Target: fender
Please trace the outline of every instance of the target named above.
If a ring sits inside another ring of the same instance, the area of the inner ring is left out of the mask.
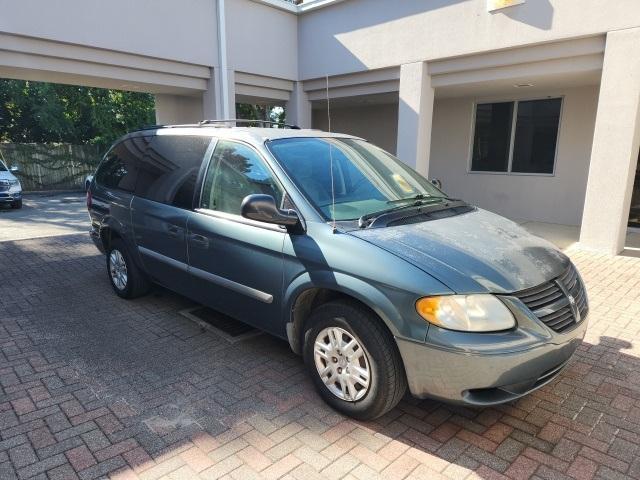
[[[135,244],[133,230],[131,225],[127,225],[119,220],[111,214],[107,214],[102,217],[99,226],[99,234],[102,239],[106,229],[117,234],[122,239],[130,254],[138,266],[144,270],[142,259]]]
[[[293,321],[293,309],[297,300],[302,293],[310,289],[321,288],[341,293],[357,299],[377,314],[382,320],[394,337],[398,337],[423,340],[426,338],[428,324],[421,319],[417,321],[415,317],[402,314],[395,303],[382,291],[374,284],[366,282],[360,279],[340,272],[326,271],[315,271],[311,274],[307,270],[293,280],[286,289],[283,296],[283,315],[288,340],[293,351],[300,354],[301,348],[302,323]]]

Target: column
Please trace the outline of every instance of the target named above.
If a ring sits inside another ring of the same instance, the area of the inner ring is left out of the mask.
[[[217,90],[219,86],[215,76],[216,73],[214,68],[210,68],[210,76],[207,89],[202,95],[202,100],[203,118],[200,120],[219,118],[218,107],[218,97]]]
[[[431,85],[431,81],[426,61],[401,65],[400,76],[397,145],[397,156],[407,164],[425,176],[429,174],[429,160],[434,97],[434,90]]]
[[[640,28],[608,32],[607,37],[593,142],[582,222],[580,240],[582,245],[615,255],[624,249],[631,198],[640,140]]]
[[[190,124],[199,122],[202,118],[203,114],[203,105],[199,96],[174,95],[168,94],[155,94],[155,101],[156,123],[160,125]]]
[[[311,128],[312,118],[312,111],[311,104],[305,91],[304,92],[302,82],[294,82],[294,86],[290,98],[285,107],[286,119],[286,123],[296,125],[302,128]]]

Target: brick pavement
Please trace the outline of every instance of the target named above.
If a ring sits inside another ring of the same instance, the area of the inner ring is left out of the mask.
[[[476,410],[405,398],[397,408],[376,422],[354,422],[331,411],[315,394],[301,362],[282,341],[263,335],[233,345],[199,328],[176,312],[191,305],[187,299],[162,291],[128,303],[112,294],[104,270],[104,261],[84,235],[0,243],[0,479],[74,479],[234,478],[355,479],[387,478],[576,479],[640,479],[640,259],[605,256],[577,250],[569,252],[585,278],[592,302],[588,335],[568,368],[548,386],[513,404]]]

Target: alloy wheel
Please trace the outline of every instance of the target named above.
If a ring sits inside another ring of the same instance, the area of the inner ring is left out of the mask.
[[[128,279],[126,263],[123,256],[119,250],[115,249],[111,251],[109,258],[109,270],[112,282],[118,290],[123,290],[126,288]]]
[[[371,371],[367,354],[353,334],[339,327],[328,327],[319,332],[314,343],[314,358],[317,372],[329,391],[342,400],[353,402],[361,399],[367,394],[371,381]]]

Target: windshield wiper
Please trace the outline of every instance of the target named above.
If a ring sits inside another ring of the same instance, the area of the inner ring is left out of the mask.
[[[358,224],[359,228],[364,228],[378,217],[381,215],[396,211],[439,202],[447,199],[447,197],[429,197],[419,194],[412,198],[393,200],[386,202],[392,204],[401,200],[408,201],[414,200],[409,204],[390,208],[366,214],[362,216],[358,219]]]
[[[394,204],[404,202],[416,202],[421,201],[425,199],[434,199],[441,200],[447,198],[443,196],[433,196],[422,194],[416,194],[415,196],[391,200],[389,200],[385,203],[390,204]]]

